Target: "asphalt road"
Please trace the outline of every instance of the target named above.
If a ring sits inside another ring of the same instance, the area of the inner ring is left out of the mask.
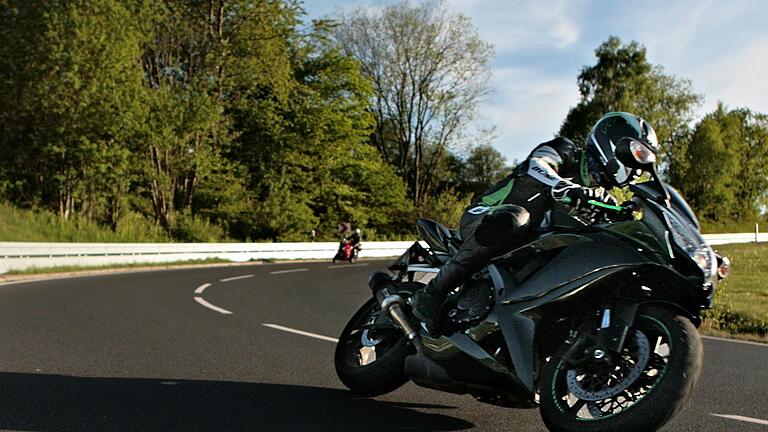
[[[117,274],[0,285],[0,430],[40,431],[81,430],[116,431],[439,431],[545,431],[537,410],[506,409],[479,403],[468,396],[448,395],[409,384],[387,396],[371,399],[353,397],[337,379],[333,365],[334,343],[321,337],[336,338],[351,315],[367,298],[366,276],[388,262],[374,261],[351,266],[326,263],[304,263],[189,269]],[[664,430],[673,431],[768,431],[768,346],[705,339],[705,370],[691,402]],[[285,328],[312,333],[308,335],[287,332]],[[741,419],[718,417],[712,414],[737,416]]]

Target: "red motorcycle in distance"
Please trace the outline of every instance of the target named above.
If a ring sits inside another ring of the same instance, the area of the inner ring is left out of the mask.
[[[350,263],[354,263],[358,258],[359,251],[362,249],[360,241],[355,242],[354,239],[342,239],[339,244],[339,248],[335,256],[333,257],[332,262],[336,264],[336,261],[347,261]]]

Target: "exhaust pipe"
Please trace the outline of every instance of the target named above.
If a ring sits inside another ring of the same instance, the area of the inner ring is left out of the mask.
[[[395,322],[412,342],[418,351],[421,352],[421,345],[418,332],[411,324],[403,308],[405,301],[401,296],[397,294],[397,287],[393,282],[389,274],[382,272],[374,272],[369,279],[369,286],[377,299],[381,307]]]

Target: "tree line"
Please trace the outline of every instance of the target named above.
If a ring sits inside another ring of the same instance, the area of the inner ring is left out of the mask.
[[[345,220],[365,229],[369,238],[394,238],[411,234],[413,218],[424,215],[454,225],[471,197],[508,173],[512,167],[488,142],[492,132],[470,129],[479,104],[488,93],[492,47],[481,39],[468,17],[450,11],[443,2],[401,3],[377,9],[357,9],[324,21],[305,22],[301,2],[287,0],[75,0],[71,2],[0,0],[0,197],[14,206],[55,212],[62,219],[84,218],[115,229],[138,220],[161,228],[178,240],[303,240],[313,228],[324,238],[334,237],[337,223]],[[644,116],[656,127],[664,146],[664,173],[706,218],[736,220],[754,217],[765,203],[766,117],[745,109],[729,110],[723,105],[692,127],[693,112],[703,97],[692,92],[690,82],[667,75],[661,67],[647,63],[643,46],[611,38],[596,49],[597,64],[585,67],[577,77],[582,100],[569,113],[559,132],[578,141],[604,110],[628,110]]]

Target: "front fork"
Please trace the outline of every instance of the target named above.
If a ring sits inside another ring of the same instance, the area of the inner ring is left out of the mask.
[[[566,356],[569,366],[578,366],[596,360],[601,361],[606,358],[610,359],[620,355],[626,342],[628,334],[637,314],[638,304],[633,302],[624,302],[620,301],[615,304],[602,309],[599,314],[597,330],[593,333],[591,328],[585,329],[587,336],[578,339]]]

